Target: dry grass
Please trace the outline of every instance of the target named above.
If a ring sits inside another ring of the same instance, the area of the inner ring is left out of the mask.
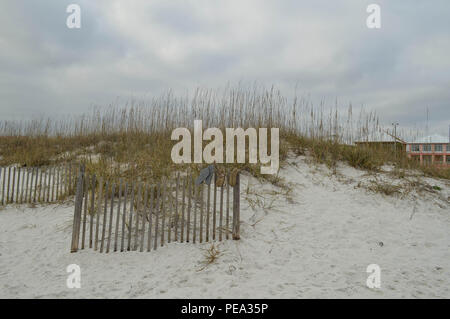
[[[401,188],[401,186],[392,184],[392,183],[376,181],[372,181],[372,185],[368,186],[368,190],[376,193],[380,193],[385,195],[387,196],[391,196],[396,194],[400,194]]]
[[[204,249],[204,260],[201,261],[202,267],[197,271],[201,271],[205,269],[210,265],[216,262],[220,255],[222,254],[215,245],[216,244],[212,244],[208,249]]]
[[[37,119],[19,122],[0,121],[0,166],[17,163],[23,166],[40,166],[69,161],[85,162],[88,172],[107,178],[121,178],[130,179],[138,177],[145,181],[171,175],[175,170],[189,168],[196,171],[201,168],[197,165],[174,165],[170,157],[170,151],[175,142],[170,140],[172,129],[179,127],[188,127],[192,132],[194,119],[203,119],[203,127],[229,127],[280,128],[280,160],[281,166],[289,151],[293,151],[297,154],[310,154],[314,160],[334,168],[339,161],[343,161],[354,167],[374,171],[388,163],[393,164],[399,169],[415,168],[421,171],[424,175],[450,179],[450,170],[419,166],[397,152],[352,146],[354,141],[374,138],[383,130],[376,114],[362,111],[354,120],[352,105],[344,112],[339,112],[337,107],[326,110],[322,104],[316,108],[309,100],[294,98],[288,99],[274,89],[236,87],[223,90],[197,90],[192,98],[187,97],[179,98],[170,93],[146,102],[133,101],[123,106],[113,105],[103,109],[96,109],[91,113],[64,119]],[[241,168],[260,178],[264,178],[281,187],[283,182],[276,176],[260,176],[260,164],[227,164]]]

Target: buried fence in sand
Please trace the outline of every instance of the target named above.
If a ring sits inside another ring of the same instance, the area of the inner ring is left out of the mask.
[[[14,166],[0,167],[0,184],[1,192],[0,201],[1,205],[16,204],[52,203],[65,198],[70,195],[74,195],[76,183],[75,184],[79,169],[79,165],[69,163],[51,167],[16,167]]]
[[[121,179],[118,183],[97,179],[95,175],[87,176],[82,166],[77,177],[71,251],[76,253],[79,249],[92,248],[100,252],[125,251],[150,251],[171,242],[182,242],[199,243],[232,238],[239,239],[240,209],[240,178],[237,170],[230,173],[218,172],[211,168],[211,176],[203,183],[194,182],[192,174],[178,175],[173,179],[167,179],[152,185],[141,182],[124,183]]]

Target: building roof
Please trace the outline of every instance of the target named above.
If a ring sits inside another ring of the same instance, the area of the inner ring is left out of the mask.
[[[406,143],[401,138],[397,137],[396,137],[388,131],[376,131],[378,132],[373,132],[369,135],[371,136],[360,137],[355,143],[384,143],[390,143],[388,142],[394,143],[394,141],[398,142],[399,143]]]
[[[428,136],[416,139],[416,140],[411,143],[449,143],[449,138],[441,135],[435,134]]]

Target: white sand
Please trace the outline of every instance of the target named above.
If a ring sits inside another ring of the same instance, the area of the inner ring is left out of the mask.
[[[102,254],[88,249],[74,254],[69,253],[73,207],[52,205],[33,208],[10,206],[0,211],[0,298],[269,298],[385,298],[389,297],[436,298],[450,298],[450,188],[448,182],[426,179],[427,184],[440,186],[443,190],[432,192],[427,190],[392,196],[371,193],[364,188],[374,177],[345,166],[340,167],[336,177],[328,169],[307,165],[304,158],[296,158],[291,165],[282,169],[280,174],[293,188],[287,195],[268,184],[262,185],[254,179],[243,175],[241,190],[241,240],[217,243],[222,254],[215,263],[200,271],[205,251],[211,244],[186,244],[174,243],[149,253],[134,252]],[[371,289],[366,286],[366,267],[374,262],[381,267],[381,289]],[[74,263],[81,266],[81,289],[68,289],[66,267]],[[403,181],[380,175],[382,179],[395,184]]]

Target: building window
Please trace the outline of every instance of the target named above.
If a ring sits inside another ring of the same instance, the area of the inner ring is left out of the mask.
[[[439,163],[437,164],[442,164],[443,162],[443,156],[441,155],[436,155],[434,159],[434,162]]]
[[[423,147],[423,152],[431,152],[431,144],[424,144]]]
[[[420,145],[416,144],[412,145],[412,152],[420,152]]]
[[[446,156],[446,160],[447,164],[450,164],[450,156]]]
[[[423,155],[423,163],[426,164],[431,164],[432,162],[432,156],[430,155]]]
[[[443,145],[441,144],[437,144],[434,146],[435,152],[442,152],[443,150]]]

